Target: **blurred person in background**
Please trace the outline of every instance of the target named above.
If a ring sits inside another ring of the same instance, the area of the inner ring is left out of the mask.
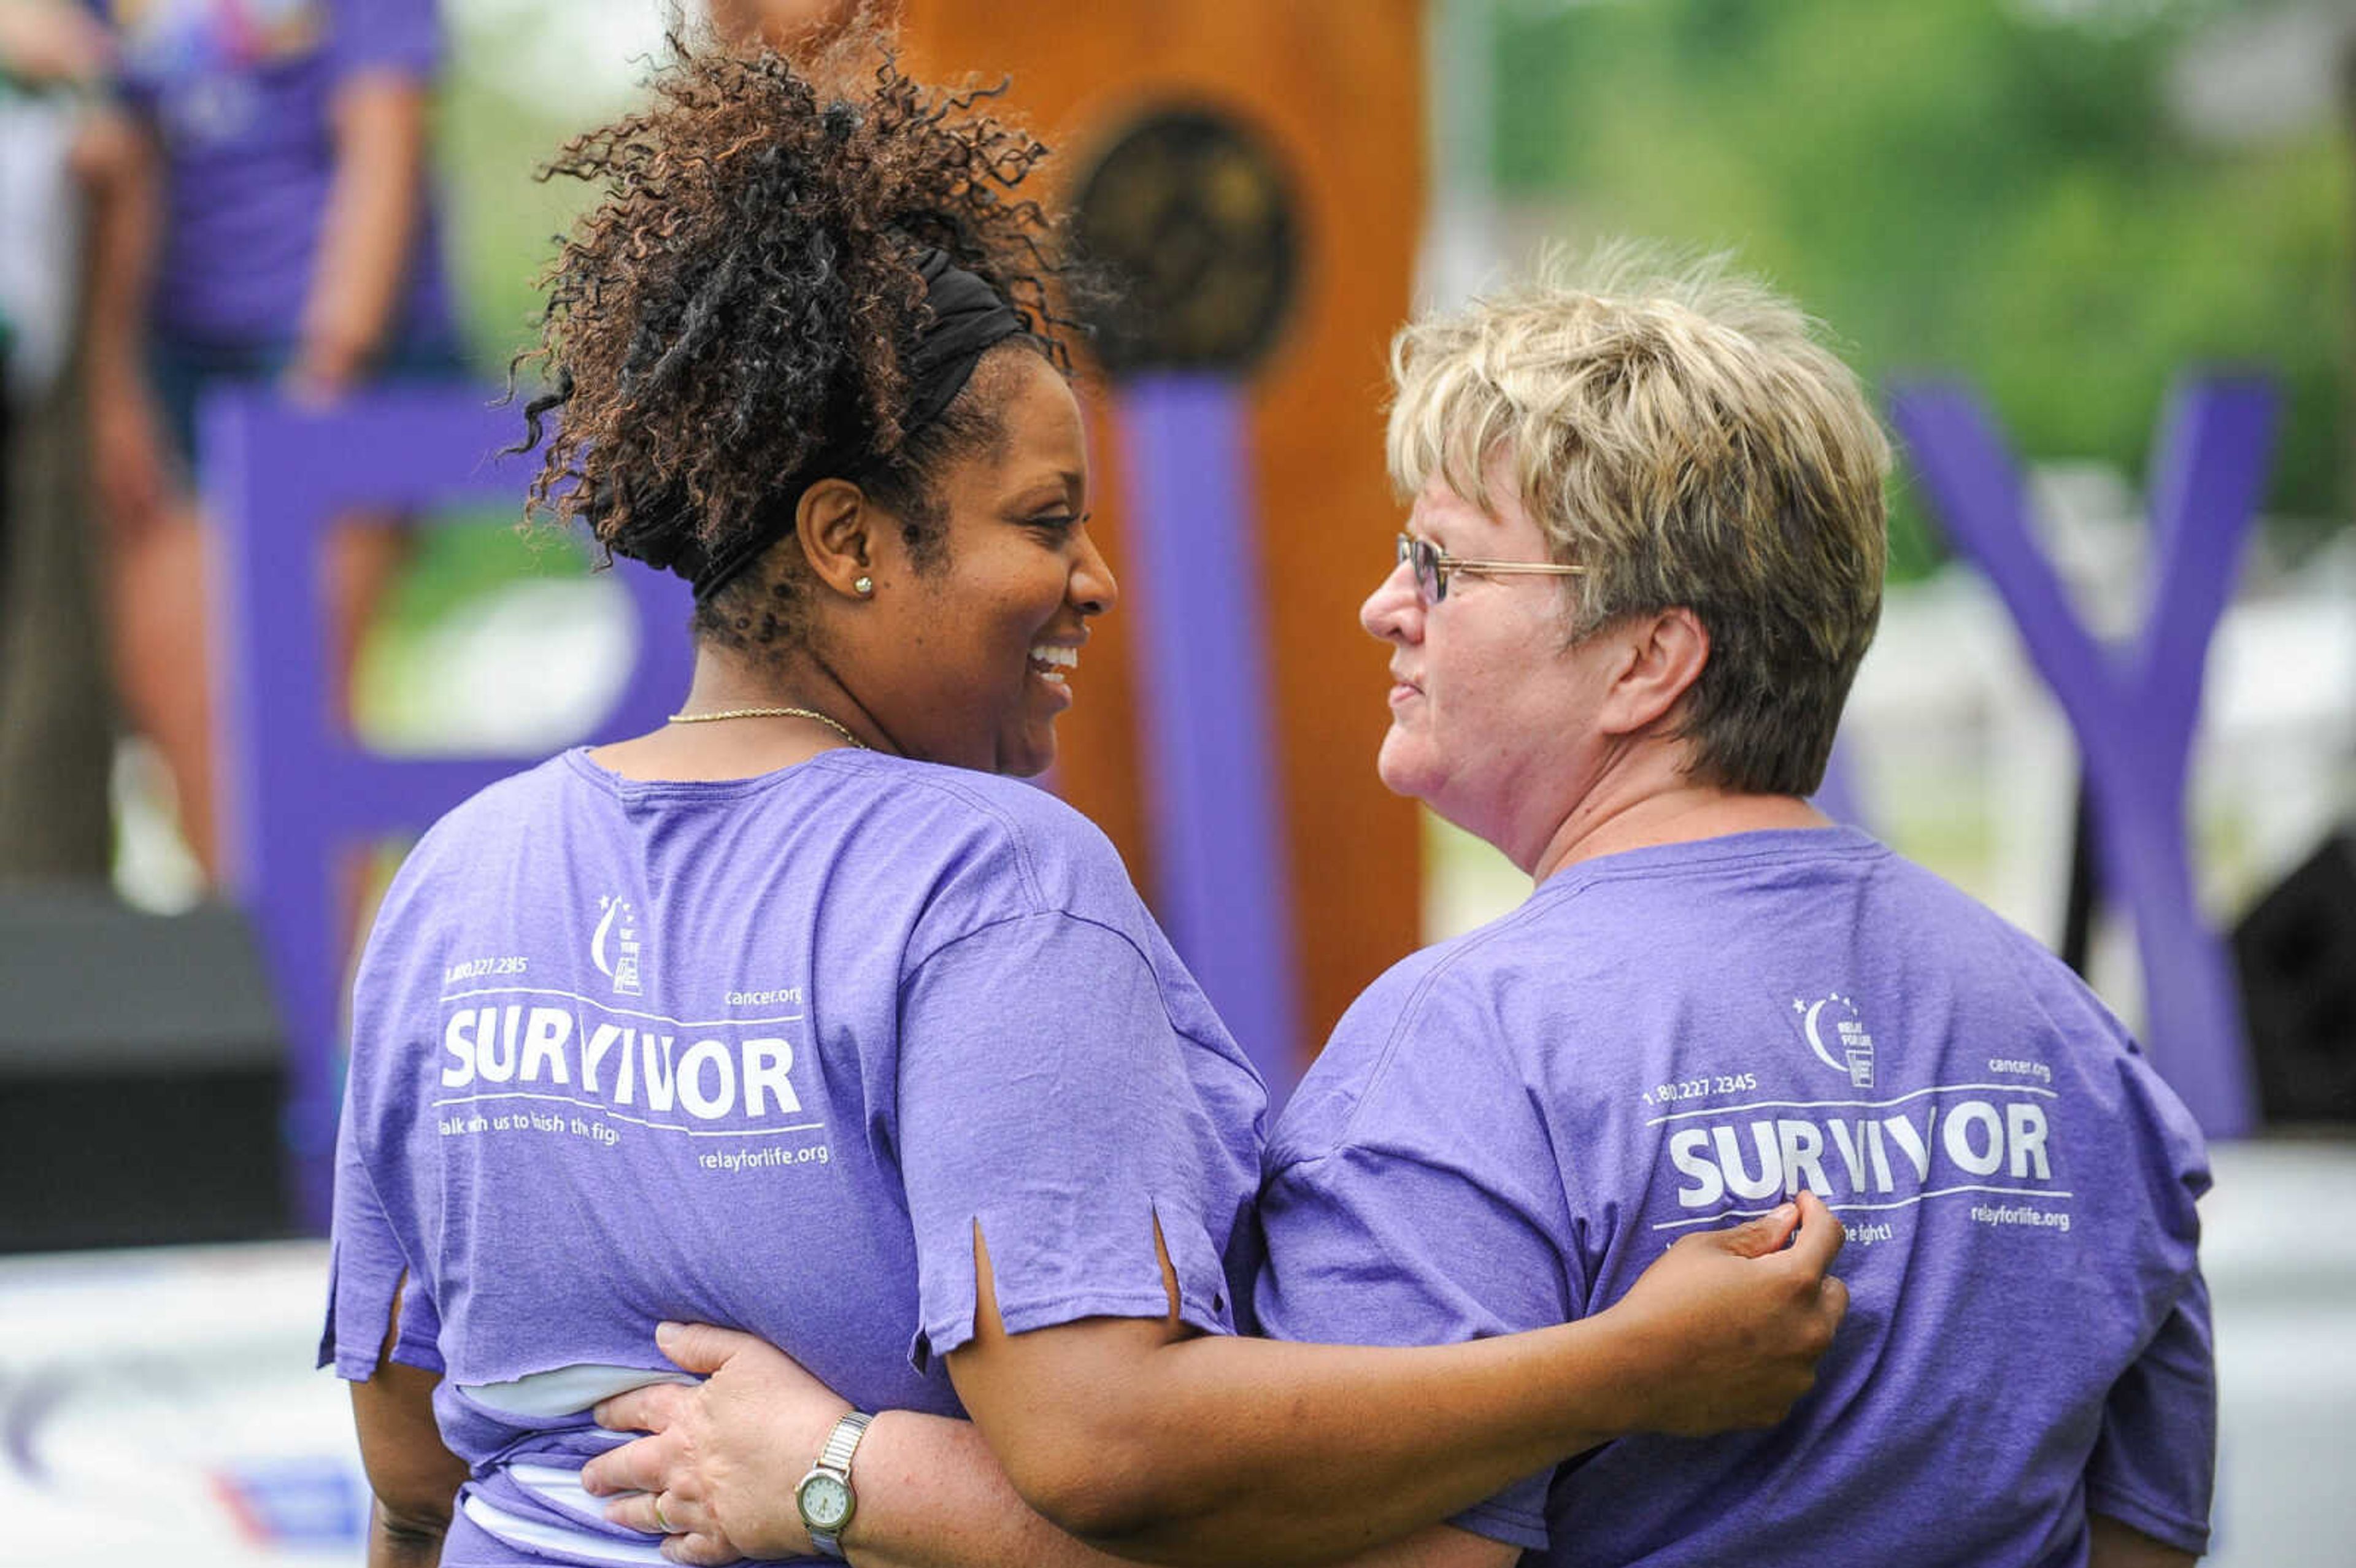
[[[555,167],[599,190],[551,271],[543,346],[552,387],[530,415],[559,414],[533,494],[614,551],[678,573],[694,586],[695,674],[680,712],[657,732],[564,754],[477,795],[426,834],[388,892],[357,978],[323,1357],[348,1380],[377,1506],[372,1563],[650,1561],[663,1499],[618,1524],[578,1484],[581,1465],[616,1443],[589,1416],[596,1401],[667,1376],[655,1325],[685,1316],[741,1324],[790,1347],[870,1409],[931,1414],[834,1421],[826,1444],[870,1492],[948,1475],[987,1488],[991,1541],[935,1532],[924,1545],[999,1561],[1054,1534],[990,1466],[954,1461],[984,1439],[1025,1495],[1072,1528],[1192,1563],[1324,1560],[1441,1517],[1528,1469],[1623,1430],[1708,1431],[1775,1417],[1803,1388],[1842,1310],[1837,1227],[1813,1200],[1671,1250],[1616,1308],[1483,1344],[1375,1351],[1237,1337],[1250,1268],[1265,1091],[1150,917],[1103,834],[1023,776],[1048,767],[1083,645],[1118,592],[1088,528],[1091,464],[1056,333],[1057,236],[1027,186],[1044,150],[974,96],[924,89],[855,35],[820,71],[767,53],[686,49],[641,111],[573,142]],[[801,1488],[815,1550],[863,1510],[841,1474]]]
[[[107,38],[76,0],[7,0],[0,5],[0,74],[20,86],[92,86],[98,81],[112,55]]]
[[[78,355],[85,302],[81,289],[91,195],[112,170],[110,120],[95,107],[112,52],[104,28],[74,0],[0,0],[0,877],[102,881],[110,863],[109,779],[112,710],[92,580],[92,551],[84,498]]]
[[[112,28],[125,126],[95,236],[88,380],[92,472],[105,528],[117,677],[132,725],[153,740],[171,769],[184,836],[209,870],[214,869],[213,718],[207,667],[201,537],[191,474],[198,403],[209,389],[227,383],[274,387],[303,402],[330,404],[374,377],[459,375],[462,368],[428,187],[428,101],[443,48],[434,0],[92,0]],[[348,673],[359,635],[402,550],[402,536],[386,519],[366,519],[337,529],[323,550],[338,671]]]
[[[1398,1547],[1395,1563],[2033,1565],[2187,1563],[2207,1547],[2216,1392],[2194,1201],[2209,1180],[2196,1125],[2113,1017],[2051,953],[1962,894],[1812,807],[1849,686],[1879,621],[1888,448],[1855,379],[1789,304],[1713,266],[1665,271],[1624,253],[1583,283],[1544,282],[1411,325],[1397,340],[1389,465],[1413,512],[1361,621],[1391,652],[1383,781],[1501,848],[1535,883],[1519,910],[1397,965],[1347,1012],[1272,1132],[1258,1207],[1267,1249],[1254,1299],[1266,1332],[1334,1344],[1453,1344],[1584,1317],[1616,1302],[1674,1237],[1814,1190],[1847,1212],[1853,1310],[1813,1390],[1781,1427],[1705,1438],[1630,1436],[1525,1480]],[[710,1381],[636,1390],[600,1411],[608,1425],[657,1434],[591,1465],[591,1484],[659,1495],[685,1562],[798,1549],[792,1487],[844,1404],[766,1345],[699,1325],[664,1334],[674,1360]],[[860,1562],[1096,1564],[1079,1543],[993,1559],[957,1548],[874,1556],[872,1543],[976,1541],[971,1485],[936,1477],[844,1538]]]
[[[70,0],[0,0],[0,592],[4,592],[11,539],[6,524],[12,437],[27,411],[57,393],[65,382],[79,303],[76,289],[83,218],[80,186],[90,168],[88,94],[98,87],[111,57],[108,37],[96,22]]]

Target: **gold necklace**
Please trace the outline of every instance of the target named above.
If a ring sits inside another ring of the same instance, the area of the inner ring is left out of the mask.
[[[804,708],[789,706],[755,707],[697,713],[679,712],[669,716],[669,722],[677,723],[706,722],[764,717],[795,717],[815,721],[835,731],[852,748],[864,750],[869,748],[843,725],[825,714]]]

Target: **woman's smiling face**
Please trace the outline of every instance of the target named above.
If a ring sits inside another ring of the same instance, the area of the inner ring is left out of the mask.
[[[975,391],[993,397],[1001,437],[991,447],[948,464],[936,483],[936,498],[946,515],[943,558],[916,566],[895,536],[879,541],[872,613],[877,633],[854,687],[873,687],[862,699],[899,750],[909,755],[1001,773],[1031,776],[1050,766],[1055,756],[1055,720],[1074,699],[1067,682],[1089,634],[1087,620],[1113,607],[1118,589],[1087,528],[1088,461],[1079,406],[1066,380],[1040,354],[1016,348],[977,369]]]

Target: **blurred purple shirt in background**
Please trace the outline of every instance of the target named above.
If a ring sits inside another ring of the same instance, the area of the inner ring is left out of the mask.
[[[166,228],[156,287],[154,329],[165,338],[198,347],[290,346],[297,334],[335,167],[331,105],[337,87],[356,74],[380,70],[430,80],[441,62],[442,38],[434,0],[90,0],[119,36],[123,93],[155,127],[166,161]],[[455,336],[435,218],[429,199],[410,267],[407,304],[391,338],[396,343],[444,345]]]

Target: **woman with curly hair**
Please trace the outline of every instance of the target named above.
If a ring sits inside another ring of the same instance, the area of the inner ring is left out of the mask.
[[[1237,1282],[1249,1280],[1265,1093],[1093,827],[1014,777],[1046,767],[1080,650],[1117,590],[1087,530],[1088,458],[1057,335],[1061,266],[1048,215],[1019,193],[1044,150],[972,95],[926,90],[854,28],[826,62],[682,48],[645,110],[572,144],[555,168],[604,187],[552,268],[542,352],[553,388],[530,415],[559,415],[532,496],[603,544],[694,583],[695,677],[678,714],[658,732],[558,757],[462,805],[426,835],[389,891],[356,983],[325,1360],[348,1379],[377,1499],[373,1563],[652,1563],[657,1546],[581,1489],[580,1467],[616,1442],[587,1413],[600,1400],[676,1374],[654,1347],[659,1320],[736,1326],[786,1349],[859,1406],[810,1450],[798,1506],[813,1548],[838,1556],[857,1488],[887,1493],[921,1477],[1024,1499],[923,1542],[933,1560],[1016,1559],[1054,1523],[1129,1551],[1194,1561],[1332,1559],[1436,1520],[1563,1456],[1629,1429],[1695,1432],[1773,1418],[1804,1387],[1843,1304],[1825,1269],[1838,1233],[1819,1209],[1783,1252],[1797,1214],[1676,1249],[1619,1308],[1521,1338],[1413,1351],[1281,1344],[1237,1337]],[[633,1500],[626,1522],[665,1532],[677,1524],[659,1495]]]

